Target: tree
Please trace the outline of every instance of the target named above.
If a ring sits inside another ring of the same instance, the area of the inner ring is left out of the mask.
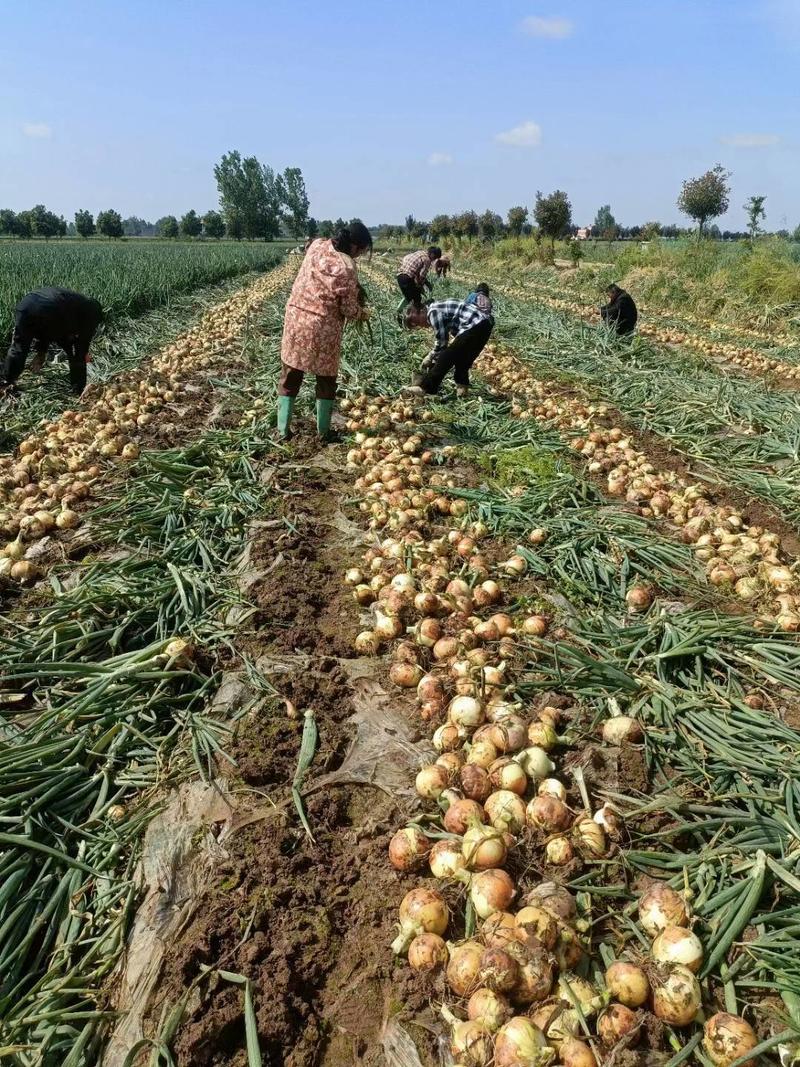
[[[748,228],[751,241],[754,241],[761,231],[760,225],[760,221],[766,217],[766,213],[763,205],[766,199],[766,195],[753,195],[745,202],[744,209],[748,217]]]
[[[547,196],[543,196],[541,192],[537,191],[533,215],[542,235],[550,238],[551,248],[554,248],[555,240],[567,231],[571,224],[571,205],[566,193],[562,190],[557,190]]]
[[[10,209],[0,209],[0,234],[11,236],[18,236],[20,233],[20,225],[18,217],[14,211]]]
[[[154,236],[156,232],[156,225],[134,215],[123,220],[123,232],[124,236]]]
[[[178,237],[179,233],[179,225],[176,217],[172,215],[161,217],[156,223],[156,232],[158,236],[173,239]]]
[[[573,267],[577,268],[585,254],[583,247],[582,242],[574,238],[569,243],[568,250],[572,263]]]
[[[319,235],[319,226],[316,219],[313,217],[309,216],[306,223],[305,232],[306,237],[313,239],[317,238]]]
[[[598,209],[592,229],[593,236],[599,236],[606,240],[615,240],[619,235],[619,228],[608,204],[602,206]]]
[[[453,218],[453,232],[457,237],[470,239],[478,235],[479,229],[479,223],[477,214],[473,211],[469,210],[461,213]]]
[[[210,238],[219,239],[223,237],[225,233],[225,224],[222,216],[218,211],[210,210],[202,217],[202,226],[205,236]]]
[[[328,219],[320,220],[319,227],[319,233],[322,238],[329,238],[333,235],[334,229],[334,224],[332,220]]]
[[[503,225],[503,221],[500,215],[487,209],[480,217],[478,221],[480,236],[487,241],[492,241],[497,237],[502,235]]]
[[[452,221],[449,215],[443,214],[439,214],[433,217],[429,225],[429,229],[430,235],[433,240],[438,240],[448,237],[452,232]],[[389,227],[390,231],[395,228]]]
[[[417,221],[413,214],[408,214],[405,219],[405,230],[409,236],[414,236],[414,232],[417,225]]]
[[[516,206],[509,209],[507,216],[507,224],[509,232],[515,237],[520,237],[524,227],[528,219],[528,209],[523,206]]]
[[[293,168],[287,167],[277,181],[277,186],[281,207],[280,215],[290,233],[297,238],[305,235],[308,217],[309,200],[300,168]]]
[[[281,191],[273,170],[269,167],[260,163],[255,156],[242,158],[237,150],[225,154],[215,167],[214,172],[220,196],[220,203],[229,233],[237,233],[249,239],[262,238],[269,241],[280,233],[279,216]]]
[[[725,214],[729,206],[730,188],[729,183],[730,173],[719,164],[696,179],[684,180],[677,204],[680,210],[698,223],[698,240],[702,237],[704,226],[707,221]]]
[[[661,233],[661,225],[657,222],[647,222],[642,228],[642,239],[647,241],[656,239]]]
[[[117,211],[110,209],[108,210],[99,212],[97,218],[97,229],[100,234],[110,238],[119,238],[123,236],[123,229],[121,216]]]
[[[193,238],[197,237],[201,234],[203,225],[202,221],[194,209],[190,209],[180,220],[180,231],[184,236]]]
[[[75,228],[78,235],[84,238],[89,238],[94,234],[96,229],[94,219],[91,213],[87,210],[80,210],[75,213]]]

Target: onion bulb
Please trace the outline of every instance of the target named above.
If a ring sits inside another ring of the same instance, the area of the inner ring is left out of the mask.
[[[653,958],[660,964],[679,964],[686,967],[694,973],[698,971],[703,959],[703,947],[698,937],[692,931],[680,926],[669,925],[663,930],[654,941],[651,950]]]
[[[449,921],[449,912],[443,897],[436,891],[421,887],[407,893],[401,902],[399,911],[400,932],[391,946],[396,955],[405,952],[411,941],[421,933],[435,933],[441,935],[445,934]]]
[[[507,831],[514,835],[519,834],[526,824],[526,810],[524,802],[516,793],[509,790],[497,790],[486,799],[484,806],[490,822],[497,830]]]
[[[442,752],[453,751],[459,747],[463,740],[463,733],[458,727],[451,723],[444,723],[437,728],[433,736],[433,743],[438,752]]]
[[[397,663],[393,663],[389,672],[389,677],[393,684],[401,688],[413,688],[417,686],[423,675],[422,669],[418,665],[402,662]]]
[[[407,827],[397,831],[393,836],[389,844],[389,858],[392,866],[401,871],[408,871],[420,868],[431,847],[431,843],[423,833],[415,827]]]
[[[661,970],[652,981],[652,1010],[657,1017],[672,1026],[687,1026],[692,1022],[701,1006],[701,989],[696,977],[688,968],[679,965]]]
[[[539,720],[535,720],[528,725],[527,737],[529,745],[539,747],[548,753],[558,742],[558,736],[555,730],[551,724],[547,722]]]
[[[599,858],[605,856],[608,851],[606,835],[603,826],[593,820],[590,816],[580,815],[575,821],[573,828],[573,838],[581,854],[593,858]]]
[[[448,718],[451,723],[469,730],[477,728],[485,719],[483,703],[475,697],[467,696],[457,696],[451,702],[448,709]]]
[[[443,819],[444,827],[448,832],[460,835],[464,835],[470,827],[476,823],[482,823],[486,821],[486,814],[482,805],[471,799],[464,798],[454,801],[448,808]]]
[[[486,738],[478,740],[474,740],[469,749],[467,757],[467,762],[481,767],[487,769],[497,760],[497,751],[493,744]]]
[[[646,1003],[650,993],[650,988],[646,973],[642,968],[635,964],[620,960],[612,963],[608,968],[605,975],[606,986],[612,998],[629,1008],[637,1008]]]
[[[624,742],[629,743],[641,742],[643,735],[642,727],[636,719],[623,715],[617,715],[605,721],[602,728],[602,736],[604,743],[612,745],[619,745]]]
[[[558,928],[555,918],[548,912],[536,905],[526,905],[516,914],[515,923],[517,927],[517,938],[524,944],[540,944],[549,950],[554,948],[558,937]]]
[[[516,935],[516,923],[515,918],[511,913],[499,911],[492,914],[486,919],[481,928],[481,935],[487,947],[504,947],[508,944],[517,940]]]
[[[630,587],[627,592],[625,598],[628,608],[633,612],[644,612],[649,608],[653,601],[653,595],[652,591],[648,586],[637,584]]]
[[[577,915],[577,904],[575,899],[569,891],[561,885],[551,881],[541,883],[528,893],[525,899],[527,905],[533,905],[543,909],[558,920],[568,923],[575,919]]]
[[[441,793],[448,785],[449,777],[447,770],[435,764],[431,764],[421,768],[416,777],[415,782],[416,791],[422,798],[434,800],[438,798]]]
[[[434,933],[423,933],[414,938],[408,948],[408,963],[415,972],[431,972],[445,965],[448,959],[447,946],[442,937]]]
[[[369,656],[373,656],[377,655],[380,649],[380,637],[372,630],[359,632],[354,641],[354,650],[361,655]]]
[[[475,874],[471,880],[470,887],[470,897],[476,913],[480,918],[485,919],[497,911],[507,911],[516,893],[516,889],[514,883],[508,874],[502,869],[491,869]]]
[[[468,869],[475,871],[486,870],[503,866],[507,856],[507,848],[501,832],[493,827],[476,824],[469,829],[464,835],[461,847],[463,862]]]
[[[628,1038],[628,1044],[635,1043],[634,1039],[630,1037],[637,1028],[637,1016],[631,1009],[621,1004],[611,1004],[600,1016],[597,1023],[598,1036],[603,1044],[607,1047],[611,1047],[623,1038]]]
[[[532,944],[522,949],[519,971],[519,978],[511,995],[515,1004],[527,1005],[544,1000],[551,992],[553,983],[554,965],[547,951],[539,945]]]
[[[548,1049],[547,1040],[541,1030],[525,1017],[515,1016],[501,1027],[495,1039],[494,1052],[494,1067],[536,1067],[552,1062],[552,1050]]]
[[[597,1060],[590,1046],[577,1038],[571,1037],[562,1041],[559,1051],[560,1062],[564,1067],[597,1067]]]
[[[479,988],[471,995],[467,1007],[468,1019],[481,1023],[492,1032],[496,1031],[502,1024],[512,1017],[513,1010],[507,999],[503,995],[488,988]]]
[[[492,1061],[492,1036],[489,1028],[482,1023],[471,1020],[459,1021],[454,1024],[451,1036],[451,1052],[461,1067],[487,1067]]]
[[[490,781],[493,787],[498,790],[507,790],[521,796],[526,792],[528,783],[527,776],[518,762],[511,758],[504,756],[496,760],[489,768]]]
[[[752,1027],[739,1016],[723,1012],[719,1012],[710,1017],[704,1024],[703,1049],[715,1067],[728,1067],[733,1061],[745,1056],[758,1044],[758,1038]],[[754,1060],[749,1060],[741,1067],[752,1067]]]
[[[485,801],[491,793],[491,785],[488,773],[485,769],[473,764],[467,764],[461,769],[460,776],[461,788],[466,797],[481,802]]]
[[[554,764],[543,749],[534,746],[524,749],[513,757],[520,763],[528,777],[536,781],[548,777],[556,768]]]
[[[639,921],[644,930],[651,938],[655,938],[668,926],[687,926],[688,918],[683,898],[663,882],[657,882],[641,896],[639,903]]]
[[[553,796],[566,803],[567,793],[566,787],[558,779],[550,778],[546,778],[541,781],[537,788],[538,795],[546,795]]]
[[[460,842],[448,839],[444,839],[436,842],[430,850],[429,859],[430,870],[434,877],[442,879],[450,879],[458,876],[459,872],[465,870],[466,864]]]
[[[478,977],[481,959],[484,951],[483,946],[473,941],[467,941],[450,948],[450,957],[446,972],[447,984],[454,993],[459,996],[469,996],[479,985]]]
[[[496,993],[509,993],[516,986],[519,976],[519,966],[515,958],[502,948],[496,947],[488,947],[484,952],[481,958],[479,977],[480,983]]]
[[[519,554],[515,554],[502,564],[503,569],[510,575],[515,576],[520,576],[526,573],[528,566],[526,559]]]
[[[532,636],[540,637],[545,635],[548,628],[548,624],[546,618],[540,615],[533,615],[524,619],[521,629],[523,633]]]
[[[542,829],[545,833],[558,833],[568,828],[572,821],[572,815],[564,803],[555,797],[547,795],[533,797],[527,806],[526,813],[528,825]]]

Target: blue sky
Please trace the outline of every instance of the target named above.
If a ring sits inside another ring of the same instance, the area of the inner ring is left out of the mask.
[[[767,194],[768,226],[794,228],[800,221],[800,141],[797,70],[800,57],[800,0],[556,0],[521,2],[341,0],[336,3],[290,0],[2,0],[0,100],[0,205],[20,210],[39,201],[70,218],[77,208],[112,208],[149,218],[216,206],[212,164],[231,147],[281,168],[296,164],[304,171],[315,217],[358,215],[371,223],[466,209],[506,211],[513,203],[532,204],[537,189],[568,191],[576,224],[591,221],[598,206],[609,201],[619,222],[682,221],[674,203],[682,181],[720,162],[733,172],[732,208],[721,224],[735,229],[743,225],[742,204],[751,193]]]

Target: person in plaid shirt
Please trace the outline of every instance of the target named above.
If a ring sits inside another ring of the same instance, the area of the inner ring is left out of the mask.
[[[433,288],[427,276],[430,268],[442,256],[442,250],[437,246],[432,246],[425,250],[421,250],[408,254],[402,260],[397,278],[398,285],[403,295],[403,299],[398,307],[398,320],[409,303],[418,308],[421,307],[424,287]]]
[[[455,299],[449,299],[433,302],[425,307],[408,307],[404,319],[407,328],[422,328],[429,325],[434,331],[435,347],[423,363],[420,374],[414,376],[414,384],[403,391],[409,395],[436,394],[447,373],[453,369],[457,395],[466,398],[469,388],[469,370],[488,342],[494,325],[487,286],[483,285],[478,287],[485,299],[481,304]]]

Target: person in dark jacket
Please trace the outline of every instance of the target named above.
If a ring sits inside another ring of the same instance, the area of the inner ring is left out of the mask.
[[[633,298],[616,284],[611,284],[607,290],[609,302],[600,308],[602,320],[619,335],[628,335],[633,333],[639,315]]]
[[[103,316],[101,306],[98,301],[67,289],[47,287],[30,292],[20,301],[15,310],[15,324],[11,344],[6,357],[3,374],[5,387],[13,385],[23,372],[31,347],[36,349],[32,369],[41,370],[50,344],[56,344],[66,353],[69,364],[70,380],[73,392],[80,395],[86,387],[87,364],[91,342]]]

